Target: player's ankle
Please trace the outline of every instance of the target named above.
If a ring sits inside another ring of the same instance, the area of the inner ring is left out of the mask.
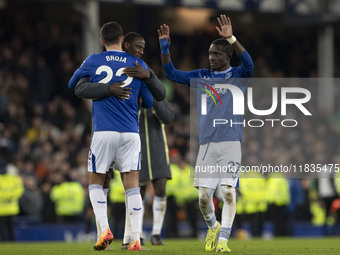
[[[218,226],[218,223],[217,220],[213,226],[209,226],[209,229],[214,230],[216,230]]]

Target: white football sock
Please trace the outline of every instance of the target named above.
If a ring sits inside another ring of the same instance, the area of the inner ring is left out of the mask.
[[[141,216],[141,229],[140,238],[143,238],[144,239],[143,227],[144,215],[144,201],[142,201],[142,205]]]
[[[98,221],[96,220],[97,235],[97,242],[99,239],[101,234],[102,234]],[[103,189],[104,194],[106,197],[106,202],[107,200],[107,195],[109,191],[109,188],[104,188],[106,189]]]
[[[217,222],[215,214],[215,210],[213,202],[213,198],[214,190],[209,188],[201,187],[199,187],[199,206],[202,214],[206,223],[209,228],[209,229],[213,229],[217,227]]]
[[[160,197],[154,196],[153,207],[153,224],[152,235],[160,235],[163,223],[166,210],[167,202],[166,197]]]
[[[124,233],[123,244],[131,243],[130,242],[130,241],[132,233],[131,223],[129,215],[128,206],[128,200],[126,194],[125,195],[125,212],[126,210],[125,221]]]
[[[228,186],[221,186],[222,189],[223,199],[222,219],[220,233],[219,240],[228,240],[230,236],[231,231],[236,212],[236,191],[234,187]]]
[[[102,235],[101,230],[98,220],[96,218],[95,222],[96,221],[97,236],[97,242],[99,240],[101,233]]]
[[[106,229],[110,227],[109,226],[107,214],[107,204],[106,197],[104,193],[103,188],[101,185],[95,184],[91,184],[93,185],[89,185],[89,195],[95,217],[98,222],[100,230],[101,233],[105,233]]]
[[[133,243],[137,240],[140,240],[141,227],[141,223],[142,213],[141,215],[142,209],[142,200],[139,187],[137,187],[126,190],[126,195],[128,203],[128,209],[131,225],[132,232],[131,239],[131,243]]]

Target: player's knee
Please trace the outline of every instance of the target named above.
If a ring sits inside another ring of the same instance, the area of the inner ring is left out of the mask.
[[[199,199],[199,207],[202,209],[207,208],[209,204],[209,198],[205,196],[201,197]]]
[[[223,198],[224,202],[230,205],[231,204],[237,203],[236,202],[236,192],[234,187],[228,186],[222,186],[222,190]]]
[[[204,188],[200,188],[199,197],[199,204],[200,208],[205,208],[209,206],[211,197],[210,196],[209,192]]]
[[[161,179],[154,180],[153,183],[154,191],[156,196],[161,197],[165,197],[166,195],[166,185],[167,179],[165,178],[159,178]]]
[[[166,188],[164,187],[158,187],[157,191],[155,188],[155,196],[160,197],[165,197],[166,195]]]
[[[98,184],[104,187],[105,180],[106,176],[106,174],[96,173],[94,173],[90,172],[89,175],[89,182],[90,186],[92,184]]]

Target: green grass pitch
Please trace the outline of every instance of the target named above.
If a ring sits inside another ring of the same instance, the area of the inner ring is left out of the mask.
[[[300,255],[310,255],[317,254],[319,255],[340,254],[340,238],[333,237],[331,238],[279,238],[268,240],[257,239],[249,240],[239,240],[231,239],[228,244],[232,250],[232,254],[261,255],[285,255],[289,254]],[[136,251],[124,251],[120,250],[121,240],[118,240],[111,245],[113,250],[107,251],[92,251],[93,243],[73,243],[51,242],[17,243],[0,243],[0,254],[9,255],[38,255],[42,254],[47,255],[60,255],[115,254],[127,254],[136,253]],[[177,255],[182,254],[193,255],[206,254],[210,253],[204,251],[203,246],[203,241],[195,239],[165,239],[165,246],[151,246],[148,241],[145,246],[151,249],[148,251],[141,251],[142,254],[159,254],[164,255],[173,254]],[[215,252],[209,254],[217,254]]]

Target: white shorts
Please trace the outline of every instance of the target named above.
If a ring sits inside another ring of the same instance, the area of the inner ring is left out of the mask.
[[[227,185],[238,188],[239,180],[239,171],[241,160],[241,145],[239,141],[224,141],[222,142],[212,142],[200,145],[196,163],[195,170],[194,187],[205,187],[213,189],[217,189],[216,188],[218,184]]]
[[[113,162],[114,163],[115,169],[121,172],[130,172],[130,170],[140,170],[140,153],[141,149],[140,138],[138,133],[126,133],[111,131],[102,131],[98,132],[94,132],[91,143],[88,160],[88,172],[99,173],[104,174],[109,171],[109,168]]]

